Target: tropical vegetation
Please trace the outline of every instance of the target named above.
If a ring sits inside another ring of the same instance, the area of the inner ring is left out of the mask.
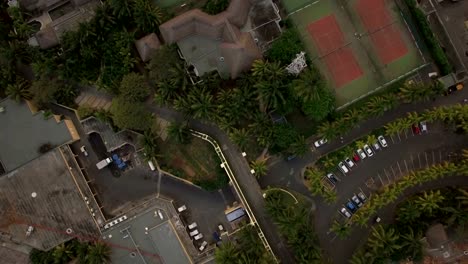
[[[324,198],[326,202],[331,203],[335,202],[337,198],[337,193],[332,187],[332,185],[328,184],[328,180],[326,178],[326,173],[315,166],[307,167],[304,173],[304,178],[306,182],[308,189],[315,195],[319,195]]]
[[[108,244],[99,241],[93,242],[83,242],[75,239],[59,245],[51,250],[46,252],[34,249],[30,252],[30,261],[34,264],[55,263],[59,264],[63,263],[67,263],[73,260],[77,260],[77,263],[88,264],[101,264],[110,263],[111,249]]]
[[[293,251],[296,263],[300,263],[309,264],[314,263],[321,264],[326,262],[319,244],[319,240],[314,230],[309,208],[311,207],[301,200],[298,204],[293,203],[290,197],[281,192],[272,190],[268,192],[266,199],[266,208],[268,213],[276,223],[282,236],[284,236],[289,246]]]

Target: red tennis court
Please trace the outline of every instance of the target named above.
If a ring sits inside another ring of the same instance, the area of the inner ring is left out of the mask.
[[[325,55],[341,47],[345,44],[344,36],[334,16],[335,15],[329,15],[314,22],[309,24],[307,28],[313,39],[318,49],[320,55]]]
[[[325,62],[329,71],[333,77],[334,80],[337,87],[341,87],[351,81],[356,79],[361,76],[363,72],[360,67],[356,60],[350,47],[344,47],[340,49],[333,52],[322,58]]]
[[[309,24],[307,28],[313,39],[322,58],[321,58],[325,63],[334,80],[336,87],[340,87],[362,75],[363,73],[354,56],[351,48],[345,46],[345,38],[333,14]]]
[[[364,25],[368,31],[378,56],[383,64],[387,64],[405,55],[408,51],[407,47],[402,38],[401,32],[395,24],[393,24],[393,20],[384,0],[359,0],[356,5],[357,11]]]
[[[404,42],[401,36],[399,29],[394,25],[390,25],[381,30],[378,31],[371,35],[370,37],[376,49],[377,54],[382,62],[382,63],[386,64],[390,63],[399,58],[405,55],[408,51],[407,47]]]
[[[356,5],[356,9],[366,29],[371,33],[375,31],[392,23],[393,20],[386,7],[385,0],[359,0]]]

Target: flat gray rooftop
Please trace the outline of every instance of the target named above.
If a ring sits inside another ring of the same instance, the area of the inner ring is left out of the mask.
[[[45,143],[49,143],[54,146],[58,146],[69,142],[73,139],[64,121],[57,123],[54,118],[45,119],[43,114],[39,112],[33,115],[26,103],[19,104],[10,99],[6,99],[0,102],[0,107],[3,107],[4,111],[0,113],[0,160],[6,172],[13,170],[42,155],[38,151],[39,147]]]
[[[73,236],[77,236],[86,239],[95,239],[99,237],[99,231],[79,191],[59,149],[57,148],[0,178],[0,231],[11,234],[14,240],[39,249],[47,250],[72,238],[65,232],[70,228]],[[34,230],[29,237],[25,235],[29,225],[33,226]]]
[[[112,251],[111,260],[113,264],[163,264],[175,263],[179,264],[192,263],[181,243],[175,231],[164,210],[160,209],[165,219],[161,220],[157,213],[158,209],[153,207],[145,212],[134,217],[129,218],[123,222],[118,224],[108,231],[103,233],[104,241],[108,243],[112,246]]]

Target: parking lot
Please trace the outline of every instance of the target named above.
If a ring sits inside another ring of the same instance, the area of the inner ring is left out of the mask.
[[[338,201],[331,206],[322,206],[317,210],[320,215],[325,215],[329,214],[330,217],[319,217],[317,220],[319,226],[325,230],[329,230],[333,222],[333,218],[342,221],[346,221],[347,217],[341,212],[341,208],[352,214],[346,204],[350,202],[352,197],[362,192],[367,198],[383,187],[396,181],[413,170],[417,170],[455,158],[455,151],[468,146],[468,136],[455,134],[445,128],[444,124],[432,123],[427,123],[428,131],[418,134],[414,133],[412,129],[408,129],[398,134],[391,137],[386,137],[388,146],[377,151],[373,149],[374,155],[356,162],[349,172],[345,174],[337,169],[333,172],[339,180],[335,185],[338,196]],[[336,234],[328,232],[329,240],[334,241],[336,238]]]

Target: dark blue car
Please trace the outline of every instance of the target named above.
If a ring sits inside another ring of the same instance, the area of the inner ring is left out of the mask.
[[[349,201],[350,202],[346,203],[346,207],[353,213],[357,211],[357,207],[355,206],[353,202]]]

